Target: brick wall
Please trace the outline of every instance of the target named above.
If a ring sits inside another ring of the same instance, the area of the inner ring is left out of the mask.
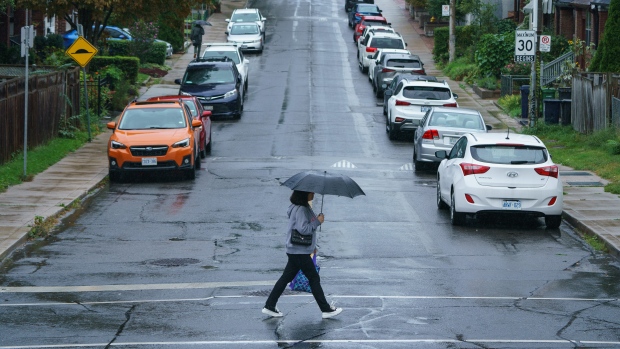
[[[573,8],[556,8],[556,33],[563,36],[568,39],[572,39],[574,33],[575,23],[574,25]]]

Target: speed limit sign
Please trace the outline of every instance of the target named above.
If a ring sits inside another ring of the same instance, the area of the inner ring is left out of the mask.
[[[528,30],[517,30],[515,40],[515,62],[534,62],[536,46],[536,32]]]

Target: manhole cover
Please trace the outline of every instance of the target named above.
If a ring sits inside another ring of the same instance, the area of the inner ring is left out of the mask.
[[[602,186],[604,185],[600,182],[567,182],[568,185],[573,186]]]
[[[167,259],[164,259],[154,260],[148,263],[150,264],[159,266],[172,267],[184,266],[192,264],[196,264],[200,262],[198,259],[190,258],[171,258]]]
[[[577,171],[560,171],[560,175],[565,176],[592,176],[592,174],[587,172]]]

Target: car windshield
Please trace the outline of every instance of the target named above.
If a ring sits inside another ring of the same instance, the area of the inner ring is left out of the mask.
[[[401,39],[393,38],[380,38],[374,37],[370,45],[371,47],[380,48],[402,49],[405,49],[404,44],[402,40]]]
[[[357,5],[357,12],[368,13],[379,13],[378,8],[374,5]]]
[[[188,107],[190,110],[192,117],[193,117],[197,116],[198,112],[195,104],[193,100],[184,100],[184,102]]]
[[[182,109],[178,108],[137,108],[126,110],[122,117],[118,128],[121,130],[133,130],[156,129],[169,129],[186,128],[186,119]]]
[[[205,59],[212,58],[219,58],[226,57],[232,60],[235,64],[239,64],[240,62],[239,57],[237,53],[233,51],[205,51],[203,55],[204,60]]]
[[[504,144],[494,144],[492,145],[479,145],[471,147],[471,153],[473,158],[482,162],[500,164],[511,164],[515,165],[524,164],[539,164],[547,162],[547,151],[542,147],[518,145]]]
[[[253,13],[236,13],[231,17],[231,21],[236,22],[250,22],[259,21],[259,17],[257,13],[255,12],[251,12]]]
[[[399,68],[420,68],[421,66],[420,62],[416,60],[406,59],[389,59],[386,65],[386,66],[390,67]]]
[[[221,69],[218,67],[211,66],[213,67],[206,67],[194,69],[191,69],[186,72],[183,80],[183,84],[188,85],[200,85],[215,84],[234,83],[235,79],[234,78],[233,71],[229,69]]]
[[[384,24],[387,22],[380,20],[364,20],[363,19],[362,24],[369,26],[368,25],[372,26],[373,25],[380,24]]]
[[[237,35],[242,35],[257,34],[259,33],[259,29],[257,25],[234,25],[231,29],[230,34]]]
[[[406,98],[415,99],[438,100],[447,100],[451,98],[451,93],[450,89],[441,87],[421,86],[406,86],[403,90],[403,96]]]
[[[451,127],[473,129],[484,129],[480,119],[477,115],[449,112],[434,112],[429,122],[429,126],[446,127]]]

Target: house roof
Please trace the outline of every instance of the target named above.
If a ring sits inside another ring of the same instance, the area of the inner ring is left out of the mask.
[[[560,7],[589,7],[592,1],[593,0],[556,0],[556,5]],[[609,4],[609,0],[607,0],[608,2]]]

